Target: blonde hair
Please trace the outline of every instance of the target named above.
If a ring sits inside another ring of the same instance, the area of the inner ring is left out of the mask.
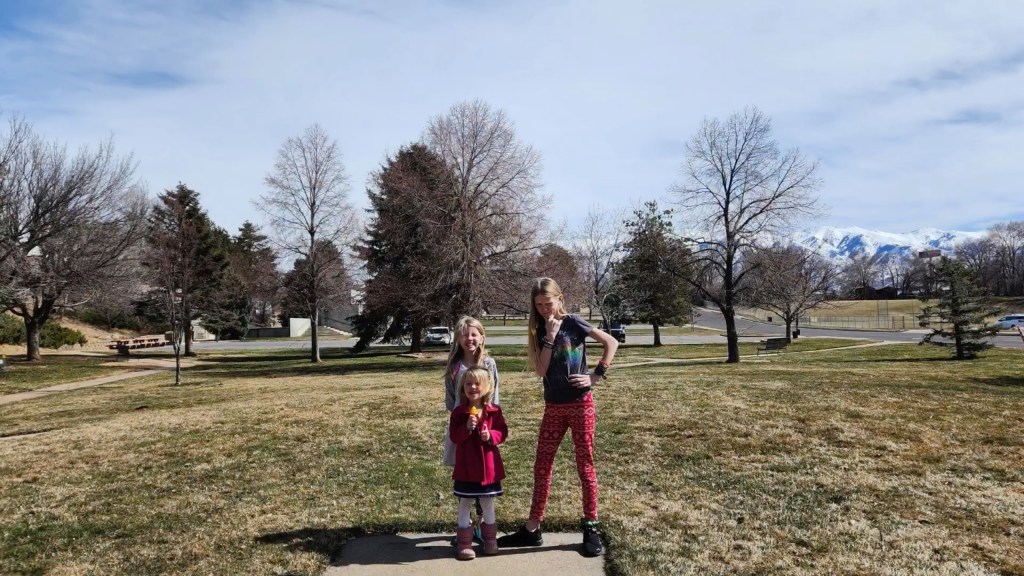
[[[494,386],[489,371],[484,367],[480,365],[474,365],[463,372],[459,378],[458,384],[460,404],[466,405],[469,401],[465,394],[464,386],[467,380],[471,379],[476,381],[481,389],[482,400],[484,405],[489,405],[493,397]]]
[[[558,306],[556,310],[556,317],[560,318],[568,313],[564,308],[564,299],[562,290],[554,279],[546,277],[535,278],[532,286],[528,306],[530,312],[528,326],[528,358],[531,369],[536,370],[539,363],[538,328],[545,323],[545,319],[536,311],[535,298],[541,295],[559,299]],[[551,339],[556,335],[546,335]]]
[[[454,328],[452,342],[447,364],[449,368],[462,357],[463,353],[460,336],[464,330],[474,328],[481,334],[481,340],[473,359],[473,365],[481,365],[488,354],[485,347],[486,336],[484,327],[480,321],[473,317],[469,316],[464,316],[459,319]]]

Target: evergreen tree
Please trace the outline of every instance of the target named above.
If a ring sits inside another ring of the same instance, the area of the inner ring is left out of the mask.
[[[152,297],[161,301],[167,300],[175,310],[169,316],[177,315],[183,331],[184,355],[193,355],[191,322],[199,317],[204,310],[212,308],[215,295],[221,284],[226,263],[225,232],[215,228],[199,201],[199,193],[179,182],[176,188],[160,194],[150,215],[145,264],[151,270],[153,284],[160,287]],[[172,331],[177,327],[172,322]]]
[[[624,246],[625,256],[614,267],[616,279],[611,292],[615,296],[606,298],[606,303],[616,303],[613,307],[618,315],[625,315],[637,321],[651,324],[654,330],[654,346],[661,346],[660,327],[669,324],[677,324],[689,319],[692,308],[689,285],[677,277],[688,269],[687,263],[690,255],[683,243],[672,236],[671,211],[659,211],[657,202],[645,202],[644,208],[634,211],[634,220],[625,223],[629,236]]]
[[[283,296],[281,305],[283,318],[322,318],[328,309],[345,303],[348,298],[351,285],[340,251],[334,244],[327,241],[320,241],[311,256],[319,264],[312,266],[306,258],[296,259],[291,270],[286,273],[282,280]],[[324,263],[333,263],[330,267]],[[312,326],[314,330],[318,327]]]
[[[934,271],[941,293],[937,305],[923,307],[920,322],[923,327],[930,327],[934,324],[936,315],[941,322],[938,328],[932,327],[932,331],[923,338],[920,344],[927,343],[942,346],[949,346],[951,340],[954,348],[954,357],[958,360],[974,358],[980,352],[993,346],[987,339],[995,335],[997,328],[993,326],[985,326],[985,318],[998,314],[999,310],[987,305],[985,292],[977,286],[969,269],[959,261],[943,256]]]
[[[250,222],[246,221],[240,228],[237,236],[229,238],[226,232],[218,228],[215,233],[220,250],[226,255],[226,266],[222,280],[204,310],[201,321],[204,328],[216,334],[218,338],[243,338],[254,321],[261,319],[266,322],[270,315],[271,302],[279,284],[275,256],[267,238]]]
[[[471,296],[460,272],[465,264],[451,248],[452,214],[459,210],[453,194],[454,184],[453,175],[440,157],[425,146],[417,143],[401,149],[373,175],[373,189],[368,190],[372,215],[360,250],[369,276],[364,285],[363,312],[353,319],[354,329],[359,338],[355,351],[361,350],[378,338],[388,341],[400,341],[409,335],[413,352],[420,349],[423,330],[432,323],[451,322],[458,314],[466,312]]]

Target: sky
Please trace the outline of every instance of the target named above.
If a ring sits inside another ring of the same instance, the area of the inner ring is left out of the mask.
[[[112,135],[119,152],[135,156],[138,175],[153,196],[182,182],[197,191],[214,222],[232,232],[245,220],[262,223],[252,201],[266,191],[263,182],[282,143],[318,122],[342,149],[353,205],[366,208],[366,179],[392,152],[421,138],[428,121],[461,101],[482,100],[510,116],[519,139],[541,152],[550,221],[576,227],[591,206],[628,211],[651,199],[670,207],[690,139],[705,118],[721,118],[755,105],[772,119],[773,135],[783,149],[795,148],[819,162],[820,198],[828,214],[802,226],[854,226],[896,233],[928,228],[973,231],[1024,217],[1024,7],[1016,0],[842,0],[720,1],[646,0],[0,0],[0,114],[25,117],[44,138],[74,147],[93,145]]]

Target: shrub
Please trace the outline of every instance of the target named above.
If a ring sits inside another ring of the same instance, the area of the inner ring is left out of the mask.
[[[0,313],[0,344],[21,345],[25,340],[25,331],[23,321],[9,314],[4,313]]]
[[[46,348],[57,349],[68,344],[75,345],[83,345],[87,343],[87,338],[80,332],[60,325],[56,323],[45,323],[40,332],[40,346]]]

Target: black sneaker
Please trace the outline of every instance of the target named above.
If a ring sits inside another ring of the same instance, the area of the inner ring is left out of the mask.
[[[585,555],[590,556],[599,556],[603,554],[604,550],[600,535],[599,522],[595,521],[590,521],[584,520],[582,524],[583,534],[583,550]]]
[[[542,532],[540,528],[531,532],[523,524],[517,532],[499,537],[496,542],[500,548],[534,546],[541,546],[543,542]]]

